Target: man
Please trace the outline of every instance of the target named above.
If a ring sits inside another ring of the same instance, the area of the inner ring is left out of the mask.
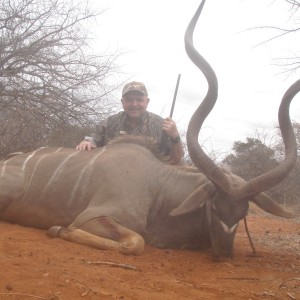
[[[144,83],[134,81],[125,85],[122,92],[122,97],[121,101],[123,106],[124,111],[118,113],[109,117],[101,127],[98,133],[92,136],[87,136],[77,145],[76,150],[90,150],[98,146],[99,147],[106,145],[108,141],[123,134],[136,135],[141,135],[154,138],[159,144],[163,140],[162,135],[165,135],[166,143],[162,144],[161,150],[169,156],[174,164],[179,163],[183,157],[184,153],[183,147],[180,138],[175,122],[170,118],[164,119],[153,113],[147,111],[147,107],[149,102],[148,93]]]

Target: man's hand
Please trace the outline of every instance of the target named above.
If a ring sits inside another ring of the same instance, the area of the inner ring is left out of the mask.
[[[80,151],[84,151],[86,150],[91,151],[89,150],[93,149],[97,147],[92,143],[89,141],[84,140],[82,141],[76,146],[76,150]]]
[[[177,129],[176,124],[172,119],[168,117],[164,120],[162,128],[171,139],[175,139],[179,134]]]

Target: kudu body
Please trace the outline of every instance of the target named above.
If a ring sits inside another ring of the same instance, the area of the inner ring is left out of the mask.
[[[253,201],[262,209],[272,214],[287,218],[291,215],[278,206],[264,191],[277,184],[285,178],[294,166],[296,158],[296,143],[289,116],[289,106],[292,99],[300,89],[300,80],[292,85],[283,97],[279,111],[279,122],[286,150],[285,159],[277,168],[247,182],[241,178],[218,167],[203,151],[198,142],[198,135],[204,121],[216,102],[218,89],[216,76],[209,65],[194,48],[192,39],[193,31],[205,1],[203,1],[190,23],[185,36],[186,49],[189,56],[205,75],[209,86],[207,95],[193,116],[189,124],[187,135],[187,143],[190,156],[199,172],[190,172],[181,167],[169,165],[158,159],[145,145],[146,139],[125,137],[105,147],[86,152],[77,152],[73,149],[55,148],[41,148],[29,153],[16,154],[1,162],[0,177],[0,219],[6,221],[48,230],[48,235],[102,249],[113,249],[126,254],[142,254],[145,242],[158,247],[172,248],[205,249],[211,247],[215,256],[232,255],[233,243],[238,222],[247,214],[249,201]]]

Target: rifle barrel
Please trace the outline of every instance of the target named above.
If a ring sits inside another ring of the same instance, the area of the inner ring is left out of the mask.
[[[171,109],[170,114],[170,118],[172,118],[174,110],[176,99],[179,85],[181,76],[181,74],[178,74],[177,82],[174,95]]]

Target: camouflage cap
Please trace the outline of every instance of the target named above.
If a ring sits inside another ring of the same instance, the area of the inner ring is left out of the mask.
[[[131,91],[138,91],[147,96],[148,96],[148,94],[147,90],[145,86],[142,82],[138,82],[135,81],[128,83],[124,86],[122,93],[122,97],[123,96],[127,93]]]

